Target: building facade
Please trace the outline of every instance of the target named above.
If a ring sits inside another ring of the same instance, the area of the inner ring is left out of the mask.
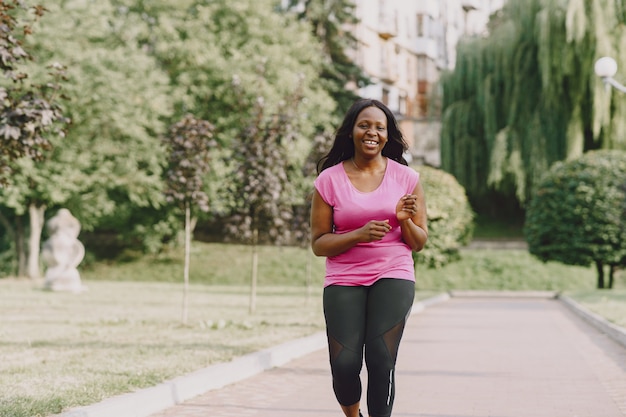
[[[408,158],[419,164],[423,163],[435,166],[440,165],[439,142],[441,123],[440,98],[438,83],[441,72],[454,67],[456,51],[455,46],[463,35],[479,35],[485,32],[489,16],[494,11],[502,7],[504,0],[354,0],[359,23],[351,29],[358,41],[358,47],[348,53],[374,83],[359,90],[359,96],[377,99],[386,104],[396,115],[410,148]]]

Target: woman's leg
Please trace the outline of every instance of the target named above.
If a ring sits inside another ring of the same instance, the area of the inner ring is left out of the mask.
[[[367,398],[369,417],[387,417],[391,416],[395,392],[395,365],[399,346],[403,331],[414,300],[415,289],[412,281],[397,279],[382,279],[374,284],[370,289],[367,304],[367,317],[365,347],[365,359],[368,372],[368,381]]]
[[[366,306],[369,288],[354,286],[329,286],[324,289],[323,302],[329,348],[329,355],[335,395],[346,417],[358,417],[359,404],[362,391],[360,376],[363,360],[363,350],[365,335]]]

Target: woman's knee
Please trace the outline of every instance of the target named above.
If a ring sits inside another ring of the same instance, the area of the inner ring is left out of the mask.
[[[333,377],[338,380],[349,380],[355,377],[358,377],[361,371],[363,358],[360,354],[344,348],[335,358],[331,357],[330,364],[331,362],[331,369]]]

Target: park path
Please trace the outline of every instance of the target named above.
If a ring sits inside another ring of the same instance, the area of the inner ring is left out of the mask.
[[[558,300],[546,298],[454,297],[448,301],[431,306],[410,318],[399,353],[397,375],[397,391],[393,417],[626,417],[626,349],[575,315]],[[342,415],[337,406],[331,388],[326,349],[322,349],[236,383],[211,391],[151,416],[158,417],[338,417]]]

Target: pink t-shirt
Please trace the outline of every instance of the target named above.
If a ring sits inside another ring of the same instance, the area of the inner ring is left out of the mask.
[[[396,278],[415,281],[415,272],[411,249],[402,239],[400,226],[396,216],[396,205],[402,196],[412,193],[419,180],[419,175],[415,170],[387,158],[387,167],[381,184],[375,191],[365,193],[357,190],[348,178],[342,163],[323,170],[314,182],[315,187],[324,201],[333,208],[334,233],[341,234],[360,228],[371,220],[389,220],[391,229],[382,240],[366,243],[360,243],[343,253],[326,259],[326,273],[324,286],[335,285],[355,286],[360,285],[371,285],[381,278]]]

